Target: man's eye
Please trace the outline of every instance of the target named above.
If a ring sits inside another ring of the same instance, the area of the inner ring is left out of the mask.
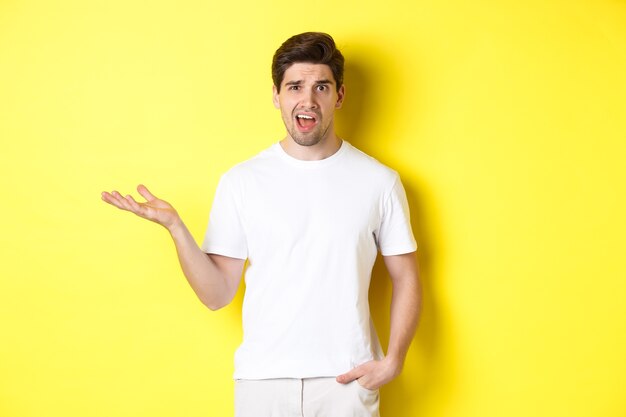
[[[295,85],[292,85],[291,87],[290,85],[288,89],[290,90],[294,90],[294,91],[299,89],[299,86]]]
[[[318,85],[317,88],[318,91],[325,91],[327,88],[327,86],[325,85]]]

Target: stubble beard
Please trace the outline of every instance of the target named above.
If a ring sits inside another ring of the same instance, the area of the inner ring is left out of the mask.
[[[296,126],[292,125],[293,126],[287,128],[288,133],[295,143],[299,145],[308,147],[316,145],[322,141],[326,137],[330,124],[324,128],[320,125],[317,126],[315,130],[306,133],[302,133],[298,131]]]
[[[295,131],[295,129],[291,129],[289,133],[294,142],[301,146],[313,146],[319,143],[322,139],[322,135],[317,132],[311,132],[308,134],[302,134],[299,132]]]

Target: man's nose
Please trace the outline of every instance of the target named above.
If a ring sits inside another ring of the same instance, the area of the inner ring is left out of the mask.
[[[315,98],[314,92],[311,90],[304,90],[302,98],[301,105],[306,108],[317,108],[317,104]]]

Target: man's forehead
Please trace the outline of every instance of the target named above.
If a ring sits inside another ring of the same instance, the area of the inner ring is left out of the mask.
[[[308,81],[322,81],[326,83],[335,84],[333,74],[329,66],[325,64],[301,63],[293,63],[285,72],[283,78],[283,83],[301,81],[299,82]]]

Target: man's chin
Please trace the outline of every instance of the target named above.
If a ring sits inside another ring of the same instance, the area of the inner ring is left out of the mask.
[[[291,137],[295,143],[301,146],[305,146],[308,147],[316,145],[320,142],[321,138],[319,135],[304,136],[300,135],[291,135]]]

